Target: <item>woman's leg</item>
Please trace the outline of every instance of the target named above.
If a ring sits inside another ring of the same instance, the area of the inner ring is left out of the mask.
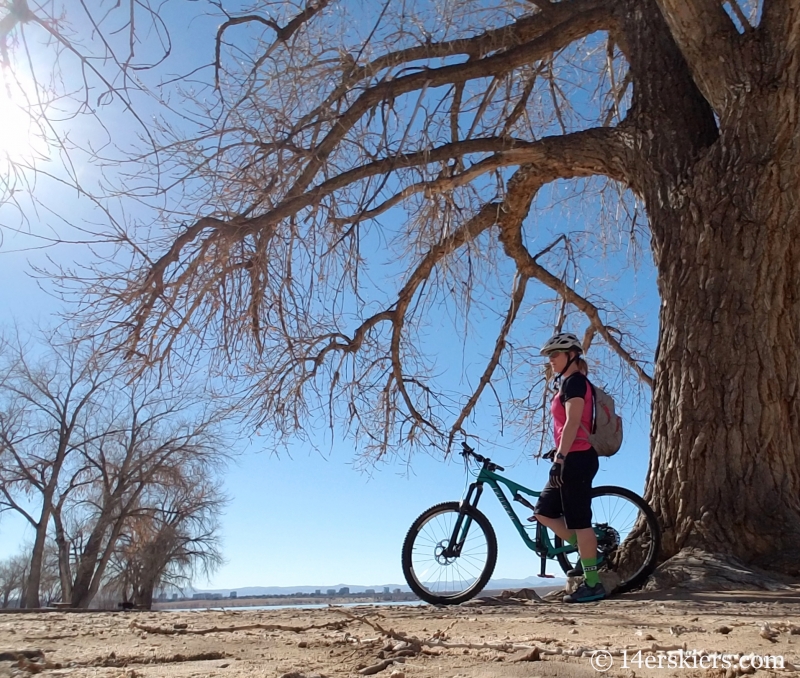
[[[578,529],[574,531],[577,536],[577,544],[581,560],[595,559],[597,556],[597,539],[593,528],[586,528],[582,529]],[[564,523],[564,527],[566,528],[566,523]]]
[[[576,531],[568,528],[564,517],[552,518],[537,513],[534,514],[537,521],[551,530],[563,540],[570,543],[575,543],[574,540]],[[593,536],[594,536],[593,530],[590,530]]]
[[[575,531],[568,528],[565,521],[561,491],[560,487],[554,487],[549,479],[540,495],[535,507],[533,518],[545,527],[551,530],[562,539],[575,545]]]

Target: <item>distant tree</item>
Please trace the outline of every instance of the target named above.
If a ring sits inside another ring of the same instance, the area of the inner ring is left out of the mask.
[[[168,588],[184,589],[199,574],[209,576],[223,561],[218,538],[218,518],[225,504],[225,500],[218,482],[209,477],[209,469],[197,464],[193,469],[183,469],[170,485],[151,489],[144,501],[149,508],[139,510],[129,520],[114,552],[112,560],[112,584],[118,586],[124,600],[149,609],[152,605],[156,591]]]
[[[42,345],[23,342],[19,335],[10,340],[3,340],[0,346],[0,512],[11,510],[22,516],[35,531],[21,607],[39,607],[42,574],[47,539],[54,507],[63,488],[80,484],[84,469],[80,465],[72,467],[76,451],[93,436],[93,423],[100,415],[104,393],[114,376],[107,359],[101,356],[91,342],[73,343],[55,334],[46,334]]]
[[[70,493],[54,513],[54,523],[59,546],[62,580],[66,582],[65,597],[75,607],[88,607],[101,585],[108,566],[120,544],[144,520],[149,527],[180,518],[178,525],[183,529],[198,521],[205,524],[205,507],[185,504],[186,485],[193,476],[204,478],[218,474],[230,448],[219,429],[224,410],[204,401],[208,396],[188,396],[165,389],[163,385],[141,379],[120,392],[110,394],[106,421],[94,423],[106,429],[80,450],[88,481],[81,493]],[[203,488],[208,494],[202,496],[209,506],[224,504],[218,487],[203,480]],[[174,555],[167,551],[162,569],[169,567],[172,558],[182,558],[177,546]],[[174,503],[176,512],[160,519],[164,505]],[[73,528],[64,524],[63,515],[68,515]],[[209,540],[216,539],[215,525]]]
[[[19,605],[22,600],[26,578],[26,573],[29,560],[25,554],[17,554],[6,559],[0,562],[0,607],[7,608],[12,601]]]
[[[59,568],[59,564],[58,553],[56,545],[49,537],[45,549],[39,593],[40,601],[44,606],[48,606],[55,602],[60,602],[64,600],[62,590]]]
[[[14,510],[26,519],[36,531],[21,606],[38,607],[44,599],[62,598],[76,607],[89,607],[103,580],[109,563],[128,522],[163,505],[173,491],[180,498],[185,479],[199,473],[218,473],[230,446],[219,431],[225,410],[208,394],[175,389],[147,374],[129,382],[120,362],[107,353],[102,355],[92,342],[78,341],[64,345],[51,336],[41,345],[6,342],[0,374],[0,510]],[[182,514],[187,526],[195,517],[190,513]],[[205,496],[210,504],[223,498]],[[217,486],[204,484],[208,491]]]

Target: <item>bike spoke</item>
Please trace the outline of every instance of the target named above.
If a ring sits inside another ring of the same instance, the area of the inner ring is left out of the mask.
[[[485,536],[477,524],[471,521],[459,557],[445,557],[440,554],[448,545],[459,516],[458,512],[447,512],[435,516],[419,528],[412,552],[412,564],[418,583],[425,589],[438,595],[461,592],[474,584],[480,578],[488,558],[488,544]],[[464,524],[459,529],[463,536]]]

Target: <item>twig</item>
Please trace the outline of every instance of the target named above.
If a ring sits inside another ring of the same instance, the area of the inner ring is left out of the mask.
[[[365,617],[359,616],[342,609],[335,609],[334,611],[347,617],[352,620],[360,622],[369,626],[374,630],[389,638],[407,643],[413,647],[419,648],[423,642],[415,637],[411,638],[404,634],[395,632],[391,629],[385,629],[376,622],[374,622]]]
[[[404,657],[400,657],[398,658],[394,658],[386,659],[374,665],[359,670],[358,673],[362,675],[373,675],[382,671],[395,663],[404,663]]]

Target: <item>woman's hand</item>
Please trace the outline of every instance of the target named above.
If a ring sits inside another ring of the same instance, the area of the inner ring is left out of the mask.
[[[561,461],[557,461],[552,464],[549,475],[549,479],[552,486],[561,488],[562,484],[562,480],[563,464]]]

